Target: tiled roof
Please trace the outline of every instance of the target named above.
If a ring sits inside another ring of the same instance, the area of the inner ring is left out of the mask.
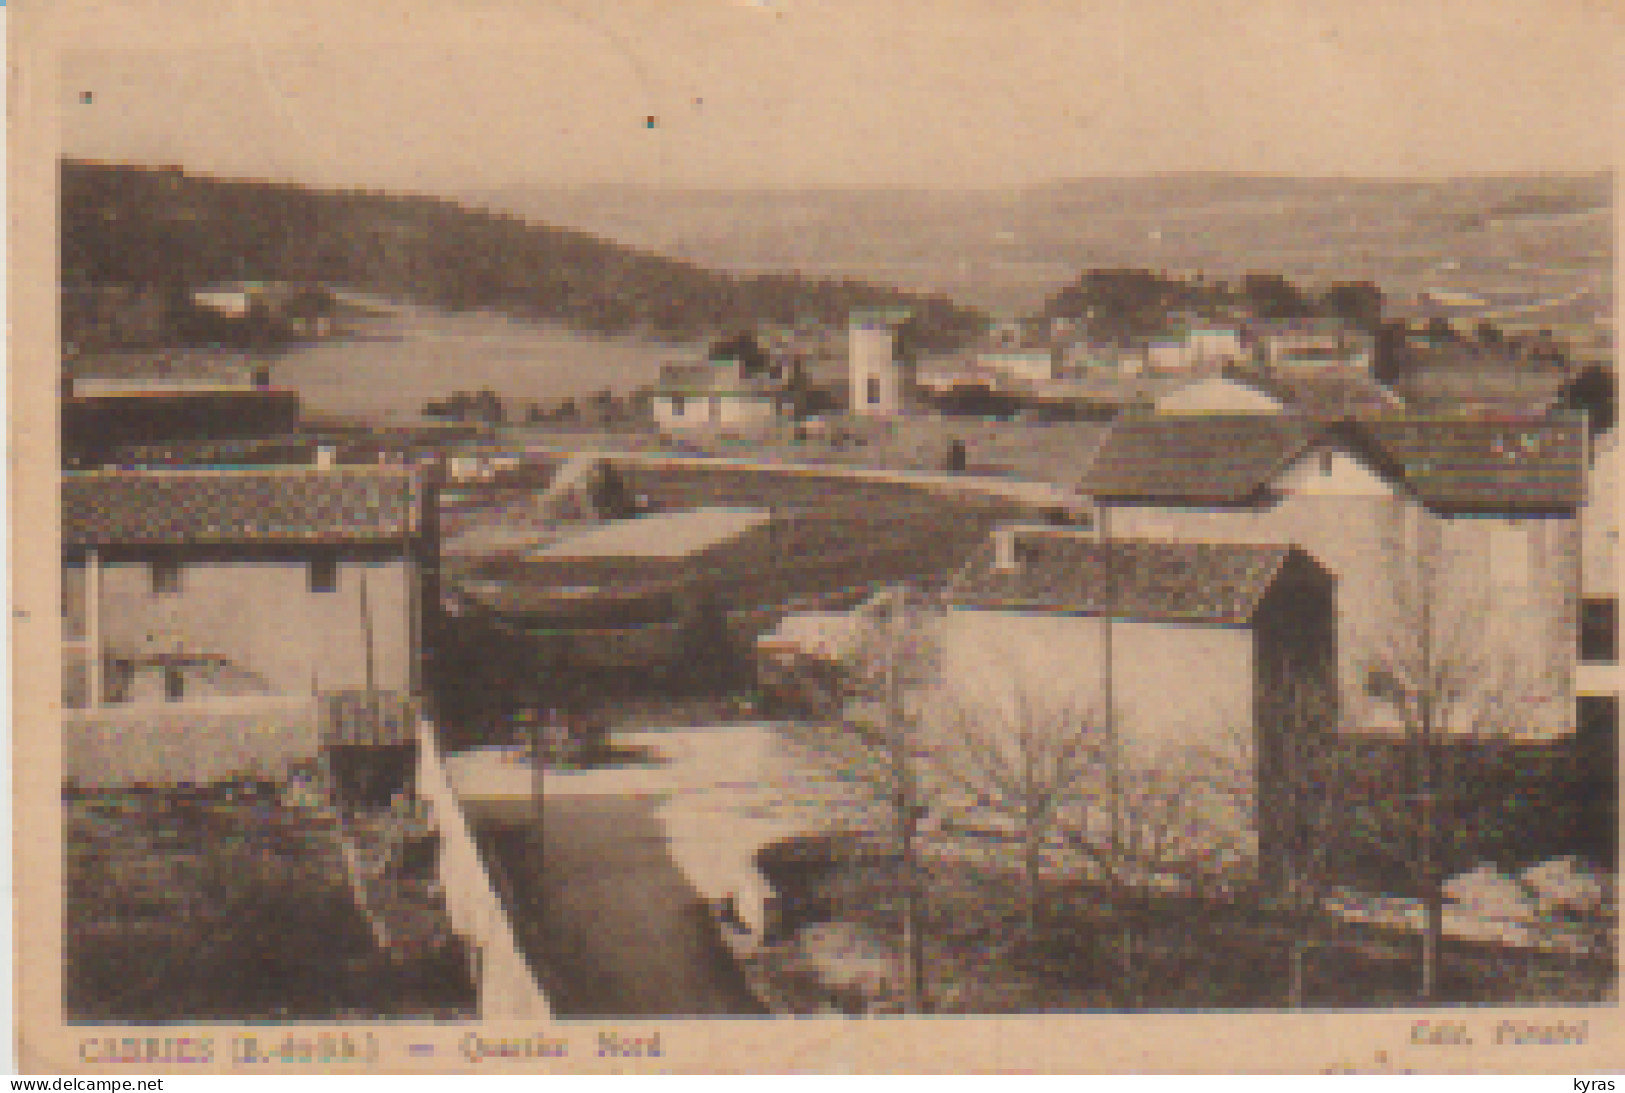
[[[1250,498],[1311,441],[1311,430],[1305,423],[1281,416],[1250,414],[1185,414],[1123,419],[1114,425],[1083,479],[1082,492],[1102,497],[1160,499],[1200,502],[1234,502]]]
[[[997,569],[995,548],[991,542],[983,546],[950,586],[947,599],[950,605],[986,609],[1066,611],[1126,618],[1239,623],[1249,621],[1295,547],[1145,540],[1115,540],[1105,543],[1080,536],[1036,534],[1019,538],[1015,568]]]
[[[1549,420],[1510,420],[1412,417],[1361,421],[1348,425],[1349,438],[1390,475],[1406,483],[1428,507],[1447,512],[1562,512],[1577,508],[1584,500],[1585,429],[1576,418]]]
[[[247,376],[254,370],[256,362],[248,353],[210,349],[172,348],[152,351],[111,351],[87,354],[63,360],[63,373],[77,379],[103,378],[112,379],[234,379]]]
[[[784,389],[784,383],[768,374],[742,376],[738,362],[729,360],[695,364],[673,364],[663,366],[655,391],[655,395],[710,396],[743,396],[766,397],[780,394]]]
[[[1328,420],[1396,413],[1403,409],[1404,401],[1394,392],[1371,377],[1368,371],[1360,367],[1327,365],[1302,367],[1278,367],[1267,372],[1257,369],[1234,369],[1231,374],[1239,381],[1277,398],[1293,410],[1311,419]]]
[[[244,470],[169,470],[65,474],[61,484],[63,546],[318,541],[386,541],[417,531],[421,493],[412,470],[395,467],[339,467],[324,469],[300,467]]]

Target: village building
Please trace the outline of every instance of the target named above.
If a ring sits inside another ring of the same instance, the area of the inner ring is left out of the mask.
[[[1056,378],[1058,351],[1045,348],[989,351],[979,354],[975,361],[981,371],[1025,383],[1044,383]]]
[[[1098,541],[1086,533],[1004,527],[972,558],[947,589],[941,635],[940,687],[954,707],[1066,712],[1086,726],[1113,733],[1126,765],[1148,767],[1190,762],[1212,773],[1222,767],[1235,772],[1252,807],[1241,807],[1231,826],[1253,833],[1260,856],[1270,858],[1282,833],[1271,828],[1286,813],[1270,797],[1284,788],[1277,769],[1284,734],[1301,731],[1288,694],[1316,692],[1335,703],[1335,579],[1314,559],[1296,546],[1132,540]]]
[[[410,732],[405,711],[422,691],[423,604],[432,591],[434,524],[419,475],[402,467],[305,467],[69,473],[62,478],[63,699],[69,776],[92,783],[110,777],[205,781],[235,773],[233,763],[314,757],[321,722],[359,692],[375,710],[393,710],[391,732]]]
[[[1190,371],[1195,360],[1190,343],[1180,334],[1164,334],[1147,339],[1145,346],[1145,355],[1147,366],[1151,371],[1161,373],[1173,373]]]
[[[1144,348],[1079,342],[1064,347],[1058,370],[1059,376],[1071,378],[1105,375],[1139,376],[1147,369],[1147,362]]]
[[[848,357],[849,408],[852,414],[868,416],[893,416],[903,412],[915,396],[915,363],[909,353],[899,351],[897,332],[912,317],[908,309],[894,308],[857,309],[850,315]]]
[[[1253,361],[1264,366],[1334,364],[1370,369],[1374,360],[1375,342],[1371,335],[1335,318],[1300,318],[1280,320],[1255,320],[1248,325],[1247,336],[1253,348]]]
[[[1245,360],[1249,355],[1242,329],[1234,325],[1198,321],[1189,326],[1186,332],[1186,339],[1193,362],[1198,366],[1233,363]]]
[[[250,354],[216,350],[169,349],[158,351],[113,351],[67,357],[63,363],[61,386],[61,439],[63,459],[70,464],[94,464],[106,460],[123,447],[204,440],[238,439],[286,434],[297,426],[301,410],[298,392],[274,386],[271,366]]]
[[[1336,576],[1340,705],[1349,730],[1391,733],[1405,728],[1390,685],[1394,659],[1417,647],[1418,607],[1425,601],[1436,648],[1451,647],[1458,676],[1471,677],[1470,694],[1461,695],[1450,732],[1486,731],[1546,739],[1571,731],[1580,584],[1580,509],[1584,496],[1584,426],[1576,421],[1506,422],[1386,417],[1323,426],[1295,415],[1209,413],[1128,418],[1113,427],[1083,479],[1082,488],[1098,505],[1100,535],[1185,542],[1277,543],[1302,547]]]
[[[288,282],[243,281],[204,285],[191,291],[191,302],[196,308],[227,321],[244,323],[256,318],[301,337],[321,337],[331,332],[335,303],[331,293],[322,287]]]
[[[996,392],[1008,378],[987,367],[982,354],[962,352],[932,356],[921,360],[916,370],[915,381],[919,393],[927,399],[951,397],[958,393],[974,394]]]
[[[669,364],[662,367],[660,379],[650,400],[656,425],[665,430],[738,427],[770,422],[789,412],[791,399],[785,380],[770,372],[749,372],[739,360],[727,359],[695,364]]]

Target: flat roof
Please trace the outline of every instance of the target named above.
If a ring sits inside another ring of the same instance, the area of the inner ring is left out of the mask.
[[[566,538],[532,553],[532,558],[591,558],[616,557],[681,558],[734,538],[769,521],[772,513],[765,509],[741,508],[704,508],[679,512],[649,515],[611,522]]]

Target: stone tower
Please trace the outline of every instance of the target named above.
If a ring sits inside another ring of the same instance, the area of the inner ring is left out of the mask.
[[[911,385],[911,368],[897,351],[896,330],[912,316],[908,309],[864,309],[852,312],[849,325],[849,363],[850,411],[854,414],[875,416],[896,414],[902,411]]]

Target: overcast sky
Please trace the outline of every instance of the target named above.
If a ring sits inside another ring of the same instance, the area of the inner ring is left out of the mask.
[[[75,156],[184,166],[222,174],[441,192],[529,184],[1002,186],[1083,175],[1202,170],[1394,176],[1607,168],[1614,160],[1625,10],[1607,0],[995,0],[496,0],[418,5],[405,0],[56,0],[59,63],[62,151]]]

